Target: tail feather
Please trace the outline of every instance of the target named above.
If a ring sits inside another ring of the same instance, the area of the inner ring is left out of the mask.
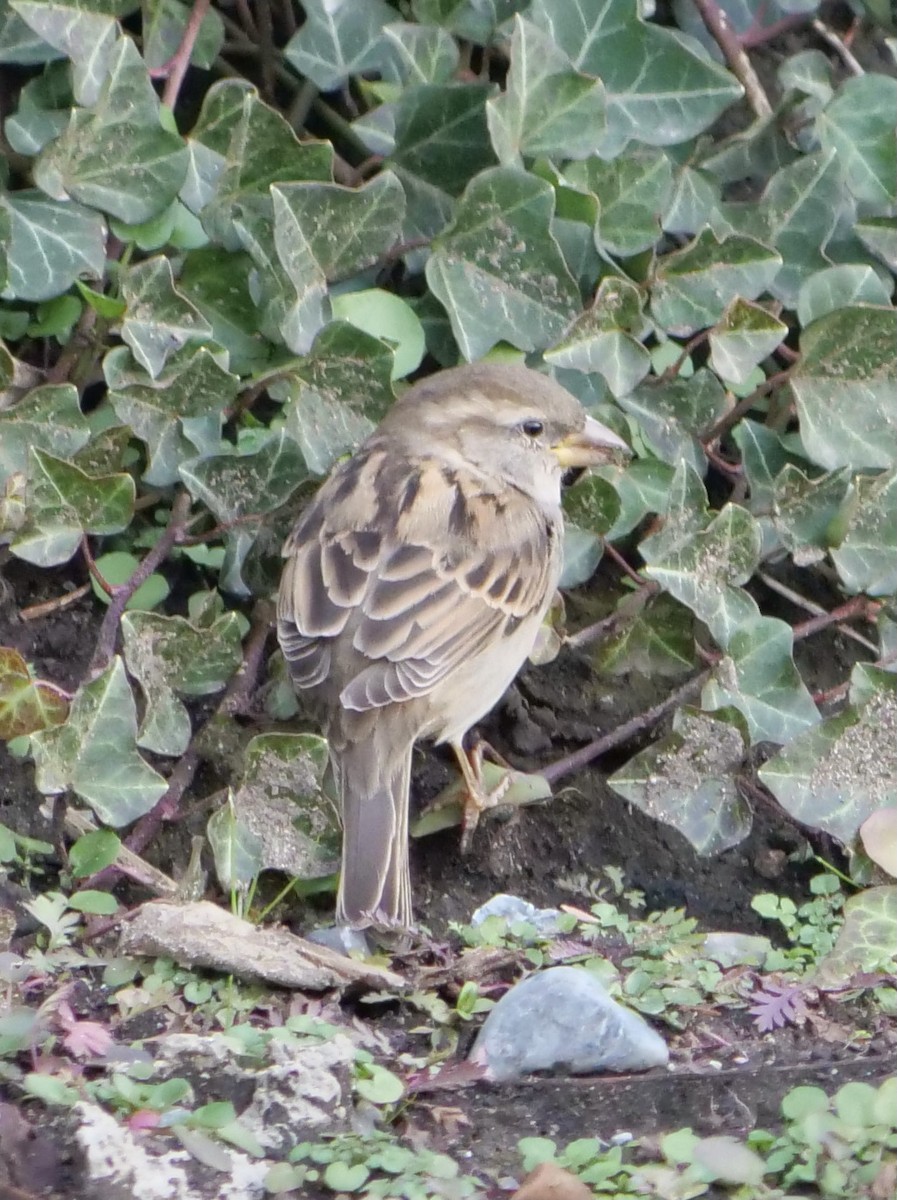
[[[336,911],[337,921],[357,927],[372,925],[411,928],[412,912],[408,849],[408,814],[412,742],[402,748],[380,747],[376,736],[362,742],[347,744],[333,759],[339,791],[343,825],[342,866]]]

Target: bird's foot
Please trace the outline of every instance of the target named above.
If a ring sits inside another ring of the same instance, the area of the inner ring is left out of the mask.
[[[493,748],[479,739],[468,752],[461,746],[453,746],[466,786],[462,817],[461,851],[464,855],[469,851],[473,835],[483,811],[500,804],[510,787],[512,779],[510,773],[504,774],[496,785],[490,789],[485,784],[483,773],[483,764],[486,753],[510,772],[510,766]]]

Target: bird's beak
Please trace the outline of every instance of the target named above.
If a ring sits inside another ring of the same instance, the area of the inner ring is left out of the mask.
[[[631,456],[631,451],[625,442],[609,429],[591,417],[586,415],[585,426],[580,430],[567,436],[550,448],[563,469],[581,469],[586,467],[611,463]]]

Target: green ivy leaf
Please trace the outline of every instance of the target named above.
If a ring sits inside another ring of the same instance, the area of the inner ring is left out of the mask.
[[[65,723],[55,728],[32,735],[31,743],[36,765],[36,780],[39,791],[52,795],[72,789],[91,806],[104,824],[120,827],[147,813],[166,791],[168,783],[140,757],[135,746],[137,730],[136,709],[121,659],[116,656],[104,673],[78,690]]]
[[[190,715],[175,695],[194,696],[209,695],[221,690],[242,661],[240,622],[236,612],[224,614],[211,624],[200,627],[181,617],[141,612],[125,613],[121,624],[126,662],[130,673],[140,684],[146,700],[146,711],[137,741],[142,748],[177,757],[186,750],[191,734]]]
[[[858,306],[839,309],[816,321],[802,332],[801,343],[802,356],[792,372],[791,382],[800,420],[800,437],[809,458],[829,471],[845,465],[857,468],[897,466],[897,440],[894,436],[894,394],[897,387],[897,359],[892,351],[897,337],[897,312],[892,308]]]
[[[650,354],[638,338],[644,323],[638,289],[626,280],[613,276],[602,280],[592,307],[579,317],[554,347],[545,354],[545,359],[556,366],[588,373],[601,373],[614,397],[626,395],[641,382],[650,369]]]
[[[742,767],[746,751],[744,723],[739,713],[718,713],[712,717],[696,709],[686,708],[676,711],[672,733],[637,755],[607,779],[611,788],[644,812],[671,825],[686,837],[700,855],[717,854],[745,840],[751,829],[751,812],[737,788],[736,777]]]
[[[897,110],[897,79],[878,73],[869,73],[861,76],[849,77],[841,84],[835,96],[816,120],[816,131],[823,148],[835,156],[846,177],[849,189],[856,199],[882,215],[897,202],[897,148],[894,137],[894,115]]]
[[[761,306],[737,297],[728,306],[710,336],[711,365],[720,377],[734,384],[743,384],[759,364],[776,349],[788,334],[788,326]]]
[[[239,827],[248,831],[255,841],[258,869],[275,869],[302,879],[312,879],[332,875],[337,868],[341,838],[341,827],[336,806],[322,790],[322,781],[328,760],[328,747],[323,738],[310,734],[290,734],[272,733],[253,737],[247,746],[243,776],[233,795],[233,808]]]
[[[708,128],[725,109],[742,95],[742,87],[689,37],[642,20],[636,0],[566,0],[561,6],[550,0],[536,0],[531,7],[531,19],[549,33],[558,46],[568,54],[575,70],[601,79],[606,87],[608,132],[601,150],[602,157],[611,158],[619,153],[630,139],[655,145],[668,145],[686,140]],[[676,95],[676,104],[669,103],[670,93]]]
[[[100,215],[77,203],[49,198],[36,190],[0,194],[0,218],[5,217],[7,223],[0,258],[5,261],[6,285],[10,298],[32,301],[44,300],[63,294],[80,276],[101,277],[105,268],[105,225]]]
[[[793,662],[793,634],[790,626],[775,618],[755,616],[735,630],[729,640],[726,657],[715,667],[713,676],[702,692],[702,706],[708,710],[732,705],[743,713],[748,723],[752,742],[769,741],[782,745],[819,722],[819,714]]]
[[[75,109],[67,131],[45,149],[35,164],[35,180],[51,197],[60,200],[71,198],[132,224],[150,219],[166,209],[184,183],[188,159],[187,150],[180,136],[161,127],[159,102],[140,54],[129,37],[118,40],[110,55],[107,76],[94,109]]]
[[[534,156],[545,154],[564,159],[581,159],[597,152],[605,136],[605,113],[604,88],[599,80],[585,76],[572,69],[569,59],[551,38],[519,15],[515,15],[510,50],[510,67],[504,93],[487,101],[487,118],[492,144],[502,165],[521,166],[521,155]]]
[[[867,265],[855,264],[841,264],[812,274],[801,286],[797,300],[797,313],[800,324],[804,327],[838,309],[862,305],[888,306],[890,299],[889,291],[873,268]]]
[[[677,336],[687,336],[720,320],[729,304],[737,297],[751,301],[768,289],[782,267],[782,258],[778,253],[754,238],[735,235],[719,239],[707,228],[689,246],[658,259],[651,292],[651,313],[664,329]]]
[[[62,458],[70,457],[86,444],[90,436],[89,427],[81,411],[77,389],[71,384],[36,387],[14,406],[0,410],[0,479],[15,472],[28,471],[30,448],[43,450]]]
[[[476,360],[501,339],[527,351],[550,345],[579,310],[579,290],[569,273],[549,228],[554,204],[552,187],[525,173],[508,168],[497,168],[482,172],[468,187],[458,204],[454,223],[436,240],[426,270],[429,286],[448,312],[456,339],[466,359]]]
[[[873,596],[889,596],[897,592],[897,469],[872,477],[859,475],[855,480],[855,497],[847,518],[846,531],[838,546],[830,551],[831,557],[845,587],[851,592],[861,592]]]
[[[127,306],[122,326],[122,337],[138,361],[154,379],[161,373],[169,357],[189,343],[209,341],[212,334],[211,325],[175,287],[170,259],[157,257],[139,263],[124,274],[121,283],[121,290]]]
[[[396,18],[395,10],[381,0],[366,0],[363,4],[343,3],[333,4],[323,0],[304,0],[305,23],[289,41],[283,55],[299,74],[310,80],[322,91],[332,91],[346,83],[350,75],[380,69],[387,56],[382,35],[384,26]]]
[[[67,561],[74,553],[84,533],[107,535],[127,528],[132,518],[136,491],[133,479],[129,474],[90,475],[70,463],[33,448],[30,453],[27,522],[11,546],[13,553],[29,562],[42,566],[50,566]]]

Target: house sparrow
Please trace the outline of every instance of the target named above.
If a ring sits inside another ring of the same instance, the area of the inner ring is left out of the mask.
[[[586,414],[577,399],[547,377],[521,366],[476,364],[443,371],[412,386],[351,458],[338,464],[299,519],[283,548],[285,563],[278,600],[278,636],[295,688],[310,690],[323,715],[341,808],[344,835],[336,920],[355,926],[412,927],[407,835],[412,748],[419,738],[452,745],[463,773],[474,814],[489,804],[476,757],[465,754],[461,739],[501,698],[529,654],[557,586],[563,559],[562,479],[566,472],[609,461],[629,452],[624,441]]]

